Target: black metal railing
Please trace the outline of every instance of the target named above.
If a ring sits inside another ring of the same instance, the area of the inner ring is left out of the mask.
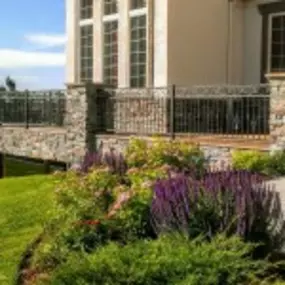
[[[65,96],[65,92],[60,90],[53,91],[28,91],[6,92],[0,92],[0,125],[22,125],[26,127],[39,125],[40,126],[63,126],[65,113],[65,105],[66,101]]]
[[[156,134],[169,135],[173,137],[177,134],[198,135],[204,135],[211,134],[227,136],[236,135],[242,135],[247,136],[252,135],[261,137],[269,134],[270,85],[242,86],[213,86],[179,87],[174,85],[166,88],[130,89],[109,89],[104,91],[104,95],[97,96],[96,103],[97,116],[95,132],[106,132],[132,134]]]

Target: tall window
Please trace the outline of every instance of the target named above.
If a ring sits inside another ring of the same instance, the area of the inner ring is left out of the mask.
[[[92,81],[93,77],[93,25],[85,25],[80,27],[80,78],[81,82]]]
[[[146,7],[146,0],[131,0],[130,6],[131,8],[131,10],[138,9]]]
[[[104,78],[104,83],[110,85],[117,86],[118,82],[118,42],[117,38],[118,28],[118,21],[114,20],[115,21],[108,21],[104,23]]]
[[[269,32],[270,38],[271,40],[269,49],[270,53],[269,54],[270,72],[284,72],[285,70],[285,15],[284,13],[282,14],[272,15],[271,18],[271,26],[270,24],[271,29]]]
[[[80,0],[80,20],[89,19],[93,17],[93,0]]]
[[[118,12],[117,9],[117,0],[105,0],[104,3],[104,15],[108,15],[115,14]]]
[[[146,83],[146,51],[147,53],[146,44],[147,40],[146,39],[146,15],[131,17],[130,53],[130,86],[138,88],[139,87],[145,87]]]
[[[104,83],[113,86],[117,86],[118,82],[118,17],[117,0],[104,0],[104,14],[103,18],[104,28],[104,39],[103,62],[103,69]]]

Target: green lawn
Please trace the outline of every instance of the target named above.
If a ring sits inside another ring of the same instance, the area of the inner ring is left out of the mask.
[[[46,219],[48,210],[52,208],[52,178],[48,176],[39,175],[35,176],[31,176],[0,179],[0,285],[12,285],[16,269],[22,253],[30,242],[41,232],[43,223]]]

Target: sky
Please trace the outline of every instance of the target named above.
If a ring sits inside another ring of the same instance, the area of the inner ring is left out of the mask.
[[[65,0],[13,0],[9,1],[1,1],[0,33],[0,86],[8,74],[16,81],[18,89],[39,89],[60,88],[64,88],[64,72],[65,58],[64,51],[66,38],[65,35]]]

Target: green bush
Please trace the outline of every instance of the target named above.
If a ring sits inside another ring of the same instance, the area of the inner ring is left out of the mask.
[[[198,172],[202,171],[205,166],[205,158],[203,153],[200,148],[196,145],[191,144],[187,142],[179,140],[173,141],[160,138],[156,138],[152,140],[151,144],[148,144],[145,140],[134,138],[136,139],[131,139],[129,144],[126,150],[126,159],[128,164],[130,168],[135,167],[143,167],[143,166],[152,168],[167,165],[180,169],[194,169]]]
[[[70,250],[79,250],[83,249],[87,251],[92,250],[102,243],[107,238],[108,234],[106,227],[102,222],[108,210],[117,197],[111,190],[118,185],[119,177],[109,173],[107,169],[101,168],[97,168],[85,175],[84,176],[72,171],[55,175],[55,199],[56,209],[50,216],[50,221],[46,228],[46,232],[49,240],[53,240],[54,248],[57,248],[58,244],[64,244]],[[43,259],[49,259],[49,252],[45,253]],[[100,224],[89,224],[98,220]],[[51,250],[50,255],[55,254]]]
[[[181,236],[164,236],[157,240],[151,241],[144,240],[129,244],[123,247],[116,244],[112,243],[99,249],[94,253],[89,255],[72,255],[67,262],[58,268],[54,273],[48,283],[52,285],[63,284],[114,284],[118,285],[129,284],[143,285],[152,284],[180,284],[195,285],[199,284],[208,285],[224,285],[247,284],[251,278],[265,271],[268,265],[265,261],[252,261],[250,255],[254,247],[252,244],[247,244],[235,237],[228,239],[222,236],[218,236],[210,242],[204,242],[201,238],[190,241]]]
[[[69,215],[71,214],[80,220],[97,219],[101,218],[106,212],[110,205],[114,202],[115,198],[111,190],[115,188],[119,184],[120,178],[114,174],[110,174],[108,169],[102,168],[97,168],[86,175],[82,176],[74,172],[70,171],[64,174],[60,174],[57,178],[55,186],[56,190],[56,202],[60,213],[63,209]]]
[[[118,210],[113,219],[113,229],[119,234],[120,240],[124,243],[126,243],[137,239],[154,237],[154,233],[150,224],[150,208],[152,196],[152,190],[145,188],[147,189],[135,189],[135,191],[131,198]]]
[[[279,151],[274,153],[270,156],[268,163],[268,169],[272,175],[285,175],[285,152]]]
[[[247,170],[257,172],[266,172],[268,168],[268,164],[270,157],[268,153],[258,151],[244,150],[237,150],[232,153],[232,160],[233,166],[235,169],[242,170]]]
[[[266,174],[267,175],[272,175],[276,176],[285,175],[285,152],[280,151],[276,152],[271,155],[267,152],[256,151],[242,150],[244,151],[239,150],[232,153],[233,166],[235,169],[252,171]]]

